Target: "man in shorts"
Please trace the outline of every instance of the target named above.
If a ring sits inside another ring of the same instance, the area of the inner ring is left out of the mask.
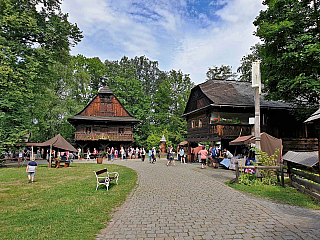
[[[212,159],[213,167],[216,168],[217,168],[218,158],[218,149],[217,151],[216,146],[213,146],[212,150],[211,151]]]
[[[28,174],[28,179],[29,179],[28,183],[33,183],[34,181],[35,174],[37,171],[37,163],[36,163],[34,158],[32,158],[30,162],[29,162],[27,166],[26,171]]]

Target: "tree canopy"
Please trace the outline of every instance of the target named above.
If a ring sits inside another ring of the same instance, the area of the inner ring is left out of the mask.
[[[214,65],[213,67],[209,67],[207,73],[206,72],[207,80],[219,79],[226,80],[235,80],[237,76],[237,73],[232,72],[232,67],[228,65],[222,65],[219,67]]]
[[[269,99],[278,100],[282,100],[298,104],[303,103],[307,103],[312,106],[317,105],[320,98],[320,33],[319,12],[320,8],[320,4],[318,0],[266,0],[262,3],[267,6],[266,10],[261,11],[254,22],[257,29],[255,33],[262,41],[261,46],[252,48],[256,52],[243,59],[243,63],[238,71],[242,73],[241,79],[246,80],[248,71],[245,69],[245,65],[252,60],[257,58],[261,60],[261,68],[262,80],[265,86],[265,90]]]
[[[52,66],[59,63],[66,64],[69,60],[69,49],[81,40],[82,36],[81,32],[76,25],[68,22],[68,15],[61,12],[59,0],[35,0],[31,1],[13,0],[1,0],[0,5],[0,76],[0,149],[14,144],[23,140],[25,134],[30,132],[32,125],[38,121],[37,114],[43,106],[43,99],[52,93],[50,76],[53,70]]]

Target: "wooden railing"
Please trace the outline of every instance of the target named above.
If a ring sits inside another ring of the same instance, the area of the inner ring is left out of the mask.
[[[246,124],[247,125],[241,124],[234,124],[216,123],[211,125],[210,124],[209,133],[211,134],[223,137],[237,137],[241,134],[243,136],[247,135],[251,135],[251,126]]]
[[[75,135],[75,140],[88,141],[128,141],[132,141],[133,139],[133,134],[131,133],[102,133],[100,132],[90,133],[76,132]]]
[[[258,169],[262,170],[271,169],[278,171],[277,174],[277,178],[278,182],[280,182],[279,173],[280,171],[281,181],[281,185],[284,189],[285,186],[284,181],[284,168],[282,163],[281,162],[280,166],[256,166],[252,165],[248,166],[243,166],[239,167],[239,165],[238,160],[235,164],[236,166],[235,168],[236,172],[236,176],[235,181],[238,185],[239,181],[240,171],[243,171],[243,173],[245,169],[253,169],[258,170]]]
[[[291,162],[287,162],[288,166],[288,172],[290,179],[290,184],[302,192],[307,194],[319,201],[320,199],[320,180],[319,171],[317,171],[312,168],[305,167],[301,165],[295,164]]]

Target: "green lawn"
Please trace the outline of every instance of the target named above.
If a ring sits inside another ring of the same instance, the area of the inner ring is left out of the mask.
[[[121,204],[136,185],[137,175],[132,169],[117,165],[93,164],[72,164],[71,168],[49,169],[44,165],[39,166],[35,179],[35,183],[28,183],[27,175],[25,171],[25,167],[17,168],[0,168],[0,239],[94,239],[99,230],[106,226],[106,222],[110,219],[113,209]],[[105,186],[100,186],[96,192],[96,180],[93,170],[102,170],[105,166],[110,171],[115,171],[119,172],[119,185],[112,184],[107,193]]]
[[[257,196],[267,198],[273,201],[307,208],[320,210],[319,202],[316,201],[311,197],[298,191],[298,190],[287,185],[284,189],[280,186],[261,186],[249,185],[251,186],[246,185],[236,184],[227,182],[226,184],[231,187],[237,190],[245,192]]]

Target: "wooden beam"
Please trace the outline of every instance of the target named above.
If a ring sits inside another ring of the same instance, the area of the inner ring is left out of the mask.
[[[291,169],[290,172],[297,175],[305,178],[320,184],[320,177],[315,175],[300,171],[294,170],[296,169]]]

